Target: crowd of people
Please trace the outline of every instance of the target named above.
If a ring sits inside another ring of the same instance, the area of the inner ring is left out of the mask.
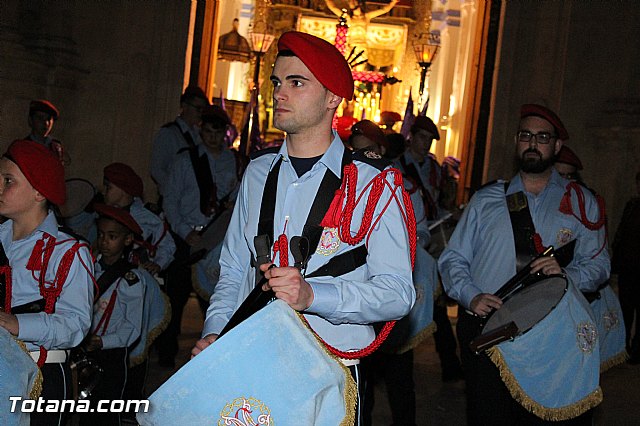
[[[383,128],[370,120],[355,120],[344,138],[333,127],[337,107],[353,98],[354,86],[348,62],[334,46],[314,36],[294,31],[281,35],[272,74],[274,126],[287,134],[282,146],[256,151],[249,161],[231,147],[235,126],[222,106],[212,105],[202,89],[189,86],[179,98],[180,115],[160,128],[153,140],[150,172],[160,198],[145,201],[143,180],[125,160],[104,165],[102,192],[85,179],[65,179],[65,145],[50,135],[60,113],[50,100],[33,100],[29,107],[29,136],[11,143],[0,160],[0,303],[0,327],[22,342],[42,373],[41,397],[47,400],[86,398],[90,401],[146,398],[145,383],[151,349],[156,348],[160,366],[174,369],[185,302],[195,292],[205,317],[201,339],[194,343],[192,357],[212,346],[256,288],[297,311],[350,373],[357,390],[353,424],[371,426],[375,383],[385,382],[394,425],[417,425],[413,350],[427,337],[434,336],[444,382],[465,380],[468,424],[591,424],[593,409],[602,401],[599,372],[625,360],[640,363],[640,336],[632,326],[640,305],[636,274],[640,236],[638,197],[628,202],[613,243],[613,264],[607,246],[607,220],[603,199],[580,179],[581,160],[566,144],[570,134],[554,111],[536,103],[523,105],[513,141],[518,172],[508,181],[489,182],[475,193],[462,211],[454,203],[461,162],[449,156],[441,164],[431,150],[440,138],[438,126],[426,115],[413,116],[408,137],[394,131],[402,117],[387,111]],[[134,413],[93,413],[79,415],[81,424],[135,424]],[[70,418],[66,412],[33,412],[31,425],[65,424]],[[430,236],[452,221],[457,224],[446,244]],[[552,306],[538,307],[534,298],[551,299],[550,287],[563,289]],[[505,325],[496,331],[484,326],[504,313]],[[538,387],[551,379],[562,382],[540,394]],[[620,302],[611,285],[610,272],[617,274]],[[455,332],[447,307],[458,306]],[[640,196],[640,173],[636,177]]]

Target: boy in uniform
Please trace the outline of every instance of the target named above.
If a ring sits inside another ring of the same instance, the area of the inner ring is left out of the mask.
[[[142,240],[133,242],[140,248],[133,251],[136,259],[130,259],[153,275],[156,275],[167,268],[172,261],[176,247],[173,238],[169,233],[167,224],[157,215],[145,207],[142,200],[144,190],[142,178],[128,165],[117,162],[104,167],[104,200],[105,204],[127,210],[142,230]]]
[[[121,399],[127,378],[128,355],[129,347],[139,339],[141,332],[145,286],[143,273],[127,260],[127,252],[134,240],[134,235],[140,235],[142,230],[129,213],[122,209],[102,204],[95,204],[96,212],[100,215],[97,221],[98,229],[98,255],[95,266],[98,289],[98,297],[94,305],[93,313],[92,330],[83,343],[82,347],[98,364],[105,371],[101,379],[93,390],[90,399],[95,403],[102,399],[114,400]],[[93,413],[82,417],[81,424],[94,425],[110,425],[119,424],[119,413]]]
[[[64,149],[61,141],[55,139],[50,136],[54,123],[59,117],[59,111],[52,103],[47,100],[42,99],[38,100],[31,100],[29,108],[28,124],[31,129],[30,133],[25,139],[30,140],[40,143],[52,151],[64,165]]]
[[[46,400],[71,399],[71,377],[67,359],[69,350],[80,343],[88,331],[91,323],[91,309],[94,291],[93,266],[88,245],[60,230],[51,207],[65,202],[64,168],[57,157],[43,145],[33,141],[19,140],[12,143],[0,161],[0,214],[9,219],[0,226],[0,239],[4,255],[0,255],[0,303],[0,325],[25,343],[32,357],[41,368],[44,380],[41,397]],[[31,425],[45,425],[64,424],[62,413],[48,412],[41,413],[33,412],[31,416]]]

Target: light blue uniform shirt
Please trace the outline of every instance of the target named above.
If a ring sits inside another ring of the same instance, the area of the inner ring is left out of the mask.
[[[408,165],[413,164],[417,171],[421,181],[420,183],[427,189],[435,202],[437,202],[440,192],[439,188],[441,177],[441,167],[436,161],[431,159],[429,155],[425,156],[422,166],[414,158],[410,151],[406,150],[402,155]],[[437,189],[432,186],[430,177],[434,166],[435,166],[436,181]],[[399,160],[396,160],[395,167],[399,168],[403,173],[405,172]]]
[[[398,319],[408,314],[415,300],[407,230],[396,201],[392,201],[379,222],[375,222],[390,197],[390,190],[386,187],[376,208],[373,221],[376,225],[369,238],[359,244],[367,243],[368,255],[366,264],[340,277],[318,277],[307,280],[315,293],[313,303],[305,312],[305,316],[314,330],[327,342],[341,350],[356,350],[367,346],[375,336],[371,323]],[[344,146],[335,132],[332,144],[318,162],[303,177],[298,177],[288,157],[286,140],[277,154],[265,154],[251,161],[245,173],[220,257],[221,274],[206,315],[203,336],[220,332],[233,313],[255,286],[255,270],[250,266],[251,257],[256,255],[253,240],[256,235],[263,191],[267,175],[280,157],[283,161],[279,172],[274,220],[274,239],[286,229],[288,239],[300,235],[321,182],[327,168],[337,176],[342,176],[341,163]],[[338,254],[355,248],[333,237],[325,228],[319,248],[322,253],[313,253],[306,272],[312,272]],[[381,171],[367,164],[356,162],[358,170],[357,195]],[[351,230],[353,236],[359,228],[367,195],[355,208]],[[393,174],[387,180],[393,188]],[[289,252],[289,266],[295,263]]]
[[[90,328],[94,293],[93,272],[93,261],[87,246],[80,248],[74,258],[60,296],[55,305],[55,312],[49,315],[43,312],[18,314],[19,332],[18,339],[25,341],[28,351],[36,351],[40,345],[48,350],[69,349],[79,345]],[[0,226],[0,238],[12,269],[12,307],[18,306],[41,299],[38,280],[40,271],[35,272],[36,279],[26,267],[36,243],[46,233],[55,237],[58,244],[54,247],[44,279],[48,283],[54,282],[62,256],[76,243],[76,239],[58,230],[58,225],[53,213],[49,212],[45,219],[32,234],[22,239],[13,241],[13,220],[8,220]]]
[[[464,307],[469,308],[471,300],[480,293],[494,293],[516,273],[516,255],[513,233],[505,196],[504,183],[500,182],[486,186],[475,193],[465,210],[446,248],[439,259],[439,268],[447,294],[461,303]],[[543,245],[558,248],[573,239],[577,239],[573,260],[564,270],[569,280],[581,291],[593,291],[609,277],[610,261],[608,251],[602,248],[605,237],[604,227],[597,231],[591,231],[573,216],[559,212],[559,206],[569,181],[563,178],[553,169],[548,184],[540,194],[536,195],[525,192],[535,229],[541,236]],[[596,221],[600,213],[595,198],[586,188],[584,192],[587,216],[590,221]],[[525,190],[520,175],[516,175],[511,182],[506,195]],[[572,192],[573,212],[580,213],[576,194]]]
[[[189,152],[183,151],[177,158],[172,166],[167,185],[163,206],[168,220],[174,232],[184,239],[196,226],[206,226],[213,217],[203,215],[200,209],[200,192]],[[233,201],[237,195],[238,187],[235,158],[232,152],[224,149],[216,159],[203,145],[198,145],[198,155],[207,155],[213,180],[216,184],[218,200],[230,194],[229,200]]]
[[[155,256],[151,260],[160,266],[163,270],[173,261],[176,248],[173,238],[167,229],[165,231],[165,223],[158,215],[145,208],[140,198],[136,197],[130,207],[129,211],[131,215],[141,228],[143,232],[142,236],[145,241],[152,235],[151,243],[157,246]]]
[[[146,284],[144,282],[145,275],[135,268],[131,270],[140,280],[132,285],[122,277],[117,278],[98,299],[93,307],[92,333],[98,334],[102,340],[102,349],[125,348],[133,344],[140,335],[141,331],[144,296]],[[103,324],[96,330],[114,291],[117,291],[114,307],[105,333],[103,335]],[[96,280],[104,273],[102,266],[99,261],[101,257],[100,255],[95,264]]]
[[[170,167],[175,160],[178,150],[189,146],[183,135],[184,132],[189,132],[195,144],[198,145],[201,141],[198,127],[190,127],[181,117],[177,117],[175,121],[179,127],[174,125],[160,128],[153,141],[150,166],[150,171],[151,175],[157,184],[160,195],[165,196],[165,189],[169,175]]]

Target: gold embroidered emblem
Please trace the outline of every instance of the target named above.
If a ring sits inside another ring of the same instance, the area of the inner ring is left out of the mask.
[[[329,256],[337,251],[341,243],[338,233],[338,228],[329,228],[325,227],[322,234],[316,253],[326,256]]]
[[[593,351],[597,341],[598,337],[596,327],[592,323],[588,322],[583,322],[578,324],[576,332],[577,341],[579,349],[584,353],[591,354]]]
[[[560,247],[571,241],[573,234],[572,230],[567,228],[561,228],[558,232],[556,238],[557,247]]]
[[[275,426],[269,408],[263,402],[251,397],[250,398],[238,397],[230,403],[226,404],[220,414],[220,418],[217,423],[218,426]]]

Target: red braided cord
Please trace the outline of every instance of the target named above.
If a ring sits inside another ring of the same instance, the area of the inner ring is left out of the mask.
[[[279,236],[277,241],[279,252],[279,259],[280,267],[284,267],[288,266],[288,242],[287,237],[284,233]]]
[[[545,248],[542,242],[542,239],[539,233],[536,232],[533,236],[533,240],[535,249],[538,254],[542,253],[545,249]]]
[[[572,215],[584,225],[588,230],[597,230],[604,226],[606,219],[606,213],[604,201],[602,197],[596,196],[599,212],[599,219],[595,222],[589,221],[586,212],[584,193],[583,194],[582,187],[577,182],[571,182],[566,186],[567,190],[565,193],[561,202],[561,206],[560,211],[566,214]],[[571,192],[572,188],[575,191],[578,198],[578,203],[580,211],[580,217],[574,213],[571,201]]]
[[[40,271],[39,284],[40,293],[45,300],[45,307],[44,312],[51,315],[54,311],[56,302],[61,293],[75,255],[82,243],[77,242],[64,254],[58,267],[54,280],[49,288],[45,288],[45,279],[46,273],[50,259],[53,253],[54,246],[57,245],[55,238],[45,233],[43,237],[48,235],[48,240],[44,250],[44,257],[42,261],[42,267]],[[37,364],[41,367],[46,362],[47,350],[42,346],[40,346],[40,353]],[[37,243],[34,250],[38,247]]]
[[[115,306],[115,302],[117,298],[117,294],[118,288],[120,284],[120,278],[114,290],[111,295],[107,306],[100,320],[96,326],[94,330],[94,334],[98,335],[100,327],[102,326],[102,333],[99,335],[103,337],[106,332]]]
[[[0,275],[4,275],[5,281],[5,300],[1,302],[3,302],[4,312],[9,313],[11,312],[12,285],[12,271],[9,265],[4,266],[0,267]]]
[[[355,208],[357,203],[355,199],[355,194],[356,190],[355,185],[357,181],[357,167],[351,163],[345,167],[345,179],[347,183],[346,190],[346,195],[347,201],[340,220],[339,231],[340,239],[348,244],[353,246],[358,244],[364,239],[365,235],[369,232],[376,206],[383,192],[385,182],[386,171],[381,173],[373,179],[367,202],[360,227],[355,236],[352,236],[350,229]]]
[[[345,359],[358,359],[370,355],[377,350],[386,339],[395,325],[396,321],[390,321],[386,323],[373,341],[366,347],[357,351],[347,352],[342,351],[330,345],[315,332],[303,315],[301,317],[311,331],[327,348],[331,353],[338,357]]]

